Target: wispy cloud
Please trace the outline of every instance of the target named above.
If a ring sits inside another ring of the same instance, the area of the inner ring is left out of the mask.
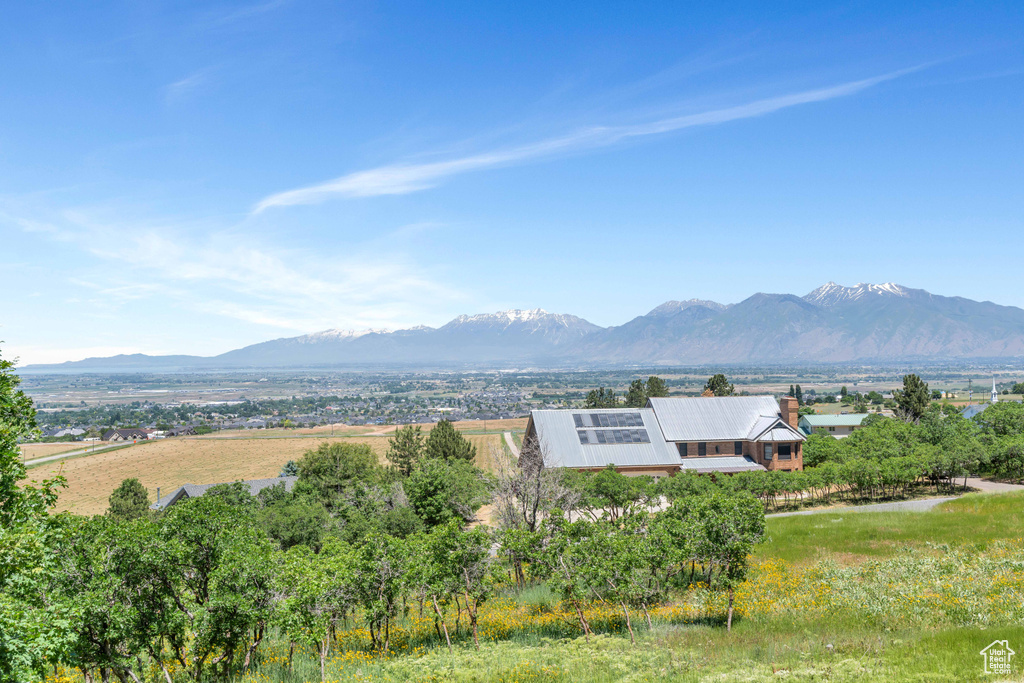
[[[86,276],[72,276],[69,281],[81,298],[108,309],[148,302],[295,332],[310,332],[334,327],[361,328],[401,327],[422,322],[422,311],[433,304],[465,300],[465,294],[442,283],[434,273],[394,249],[382,250],[378,240],[370,237],[362,244],[345,244],[343,254],[284,247],[238,229],[220,228],[200,232],[165,221],[151,225],[122,225],[85,210],[66,210],[45,220],[12,219],[9,213],[0,215],[27,232],[76,245],[93,260],[116,263],[116,268],[100,267]],[[404,226],[393,233],[406,239],[438,226],[429,222]],[[127,252],[133,256],[127,261],[120,257]]]
[[[187,76],[164,87],[164,97],[166,102],[170,104],[183,99],[194,93],[208,83],[211,71],[208,67],[197,71]]]
[[[233,24],[237,22],[259,16],[282,7],[286,4],[286,0],[268,0],[270,1],[250,4],[244,4],[234,9],[219,13],[211,13],[202,24],[210,28]]]
[[[540,159],[566,153],[607,146],[634,138],[663,134],[688,128],[717,124],[762,116],[796,106],[849,96],[915,71],[922,67],[915,67],[852,82],[753,101],[745,104],[629,125],[587,127],[569,134],[519,146],[435,162],[394,164],[348,174],[327,182],[270,195],[256,204],[252,212],[258,213],[270,208],[318,203],[333,198],[354,198],[406,194],[434,187],[447,178],[468,172]]]

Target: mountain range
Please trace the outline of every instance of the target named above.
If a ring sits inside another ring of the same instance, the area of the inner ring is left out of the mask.
[[[30,365],[20,370],[34,372],[116,372],[343,366],[386,367],[514,366],[549,367],[667,365],[880,362],[917,360],[1024,358],[1024,309],[937,295],[892,283],[843,286],[830,282],[804,296],[758,293],[738,303],[726,305],[706,300],[669,301],[622,325],[603,328],[574,315],[549,313],[541,309],[504,311],[492,314],[461,315],[440,328],[420,327],[398,330],[333,330],[263,342],[211,357],[124,355],[48,365]]]

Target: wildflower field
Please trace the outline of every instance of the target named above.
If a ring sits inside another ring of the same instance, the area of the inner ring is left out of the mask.
[[[430,614],[417,615],[415,607],[395,634],[392,651],[382,654],[369,650],[370,635],[361,627],[340,632],[329,666],[329,681],[603,681],[914,680],[946,681],[983,680],[979,651],[996,638],[1024,643],[1024,540],[997,542],[985,551],[939,545],[924,549],[903,548],[890,558],[846,566],[830,559],[801,565],[775,559],[760,560],[736,595],[737,623],[730,634],[723,627],[725,594],[692,588],[670,604],[651,610],[652,629],[640,628],[637,645],[631,647],[621,610],[615,605],[592,604],[586,613],[597,636],[582,637],[574,614],[541,587],[495,600],[480,611],[481,650],[475,650],[463,624],[452,654],[437,637]],[[296,649],[289,660],[289,644],[276,642],[246,681],[318,681],[315,652]]]

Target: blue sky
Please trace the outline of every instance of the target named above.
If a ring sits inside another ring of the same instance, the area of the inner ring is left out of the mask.
[[[26,364],[124,352],[213,354],[267,339],[326,329],[439,325],[459,314],[534,307],[573,313],[602,325],[620,324],[668,299],[705,298],[734,303],[758,291],[804,293],[831,279],[844,284],[893,281],[939,293],[1024,306],[1024,274],[1017,260],[1024,241],[1024,9],[1017,3],[478,3],[271,2],[108,2],[10,5],[0,29],[0,272],[7,287],[0,316],[0,352]]]

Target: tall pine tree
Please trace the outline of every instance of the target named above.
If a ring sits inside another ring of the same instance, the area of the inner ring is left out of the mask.
[[[429,458],[436,458],[448,460],[462,460],[473,462],[476,456],[476,448],[461,434],[455,428],[451,421],[441,420],[430,432],[425,442],[425,455]]]

